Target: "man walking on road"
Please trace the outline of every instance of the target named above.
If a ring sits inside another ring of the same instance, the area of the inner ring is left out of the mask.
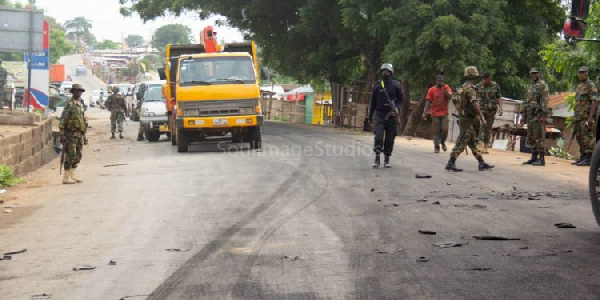
[[[380,165],[380,154],[384,152],[384,168],[391,168],[390,159],[392,153],[397,132],[397,126],[398,118],[397,113],[404,101],[403,92],[399,81],[391,79],[394,72],[392,64],[385,63],[381,66],[380,73],[383,79],[374,85],[370,105],[368,116],[369,121],[373,124],[375,135],[374,144],[375,160],[372,166],[377,169]]]
[[[3,109],[4,107],[5,102],[8,102],[6,98],[5,87],[7,79],[8,74],[6,69],[2,67],[2,59],[0,59],[0,109]]]
[[[503,112],[503,102],[500,87],[496,82],[492,81],[490,73],[484,73],[482,82],[477,87],[478,95],[481,100],[481,109],[486,121],[487,126],[482,127],[481,138],[483,142],[483,149],[482,153],[487,154],[488,152],[488,147],[491,147],[490,142],[491,134],[496,115],[502,116]]]
[[[475,83],[479,76],[477,68],[473,66],[468,66],[464,71],[464,75],[467,81],[463,84],[463,88],[461,93],[459,109],[460,113],[460,133],[455,145],[450,155],[450,158],[445,168],[447,171],[459,172],[464,171],[456,167],[455,162],[459,155],[465,150],[467,146],[471,149],[473,156],[479,161],[478,169],[481,171],[494,168],[494,166],[486,163],[477,148],[477,140],[480,126],[487,126],[486,121],[480,109],[476,90]]]
[[[112,89],[112,94],[109,98],[106,105],[107,109],[112,113],[110,118],[111,122],[111,139],[115,139],[115,132],[118,126],[119,138],[122,139],[124,138],[122,134],[123,130],[123,123],[125,119],[125,115],[127,112],[127,106],[124,97],[118,93],[119,89],[116,85]]]
[[[59,123],[60,135],[60,140],[63,145],[63,151],[65,151],[64,170],[63,184],[71,184],[84,182],[75,177],[75,171],[82,158],[82,151],[87,128],[83,113],[84,109],[80,101],[82,93],[85,92],[81,84],[73,84],[71,89],[72,97],[67,103],[62,112]]]
[[[527,91],[526,98],[523,104],[521,124],[527,122],[527,140],[532,152],[532,157],[527,161],[522,163],[532,165],[541,166],[545,166],[545,125],[548,114],[549,91],[548,86],[544,81],[540,79],[540,73],[539,69],[534,67],[530,71],[532,82],[529,86]]]
[[[426,106],[423,113],[423,119],[426,119],[426,114],[430,113],[432,120],[432,127],[434,138],[434,153],[440,153],[440,145],[444,152],[447,151],[447,147],[445,143],[448,135],[449,124],[448,111],[448,104],[452,97],[452,90],[448,85],[444,83],[444,79],[443,75],[436,75],[436,85],[430,88],[427,93],[426,100]]]
[[[573,129],[580,148],[580,158],[572,164],[579,166],[589,166],[591,162],[591,158],[595,143],[595,120],[598,96],[598,92],[594,83],[588,79],[588,67],[580,67],[578,74],[580,82],[576,90],[574,115],[573,120]]]

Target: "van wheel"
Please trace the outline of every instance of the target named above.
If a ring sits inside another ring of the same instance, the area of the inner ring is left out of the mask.
[[[159,140],[160,138],[160,133],[158,132],[145,132],[144,134],[146,138],[149,142],[155,142]]]
[[[190,142],[189,135],[188,133],[180,129],[177,129],[176,138],[177,148],[179,153],[181,153],[188,152],[188,147]]]

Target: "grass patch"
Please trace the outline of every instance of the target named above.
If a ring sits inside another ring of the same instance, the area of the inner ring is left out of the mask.
[[[0,164],[0,186],[5,187],[11,186],[22,183],[24,182],[23,178],[16,176],[11,168],[5,165]]]

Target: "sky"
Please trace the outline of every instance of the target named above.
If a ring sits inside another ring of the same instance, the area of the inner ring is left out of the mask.
[[[135,34],[142,35],[146,40],[150,39],[155,30],[161,26],[168,24],[176,23],[188,26],[191,30],[193,41],[198,42],[200,33],[203,28],[207,26],[211,26],[215,27],[219,41],[232,42],[243,41],[243,36],[239,31],[233,28],[215,26],[215,20],[210,20],[202,21],[191,14],[178,17],[171,16],[158,18],[154,21],[149,21],[145,23],[135,14],[129,17],[122,16],[119,12],[120,5],[118,0],[36,0],[35,4],[37,8],[44,10],[45,14],[53,17],[61,23],[79,17],[83,17],[91,21],[92,25],[91,31],[99,42],[105,39],[112,40],[119,43],[123,38],[130,34]],[[21,4],[28,1],[20,0]]]

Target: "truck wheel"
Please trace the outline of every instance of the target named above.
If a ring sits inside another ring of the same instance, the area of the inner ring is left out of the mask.
[[[235,131],[231,133],[232,137],[232,143],[238,143],[242,142],[242,135],[239,131]]]
[[[148,131],[144,133],[144,134],[146,138],[149,142],[155,142],[159,140],[160,138],[160,133],[158,132],[150,132]]]
[[[182,130],[181,129],[177,129],[176,137],[177,147],[179,153],[188,152],[189,140],[188,134]]]
[[[249,138],[250,148],[253,149],[260,149],[262,148],[261,135],[261,131],[259,126],[255,127],[254,127],[249,130]]]

